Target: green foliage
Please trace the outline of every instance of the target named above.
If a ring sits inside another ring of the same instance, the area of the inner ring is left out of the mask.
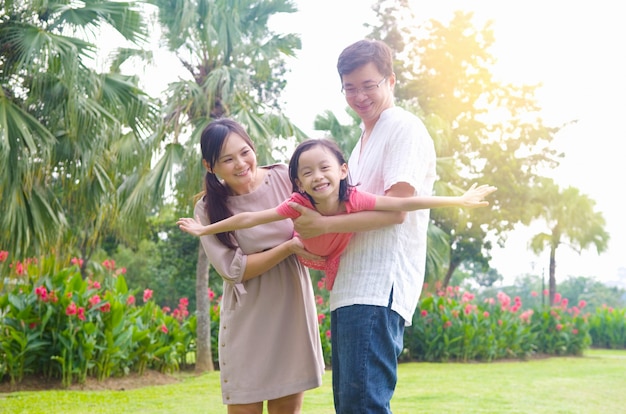
[[[590,333],[595,347],[614,349],[626,349],[626,308],[618,309],[606,306],[596,310],[595,314],[591,315],[589,322],[590,326]]]
[[[490,361],[508,358],[526,359],[536,354],[561,355],[579,355],[590,345],[589,328],[586,317],[580,314],[581,309],[577,307],[568,308],[566,299],[560,303],[560,307],[546,308],[529,308],[523,311],[520,297],[513,298],[503,292],[499,292],[496,298],[488,298],[482,301],[476,301],[475,295],[468,292],[461,293],[458,288],[448,287],[424,298],[419,303],[412,325],[405,330],[405,358],[413,360],[428,361],[460,361],[479,360]]]
[[[20,258],[42,254],[54,249],[68,258],[77,254],[87,261],[98,248],[104,236],[110,234],[131,238],[141,233],[147,203],[144,199],[140,210],[124,209],[139,174],[145,172],[151,158],[149,143],[145,140],[158,123],[155,104],[138,87],[139,79],[113,71],[101,73],[93,69],[93,59],[98,50],[93,42],[104,28],[116,32],[128,41],[140,43],[148,38],[145,25],[135,2],[120,2],[101,0],[74,2],[52,0],[44,2],[3,2],[0,24],[0,158],[0,208],[5,214],[0,217],[0,243]]]
[[[76,382],[83,383],[88,376],[103,380],[112,376],[122,376],[132,372],[141,373],[148,369],[170,372],[177,370],[181,364],[187,364],[187,356],[194,348],[195,332],[190,331],[194,324],[188,320],[187,298],[181,298],[176,309],[172,311],[158,306],[152,299],[153,290],[143,290],[143,305],[139,306],[135,297],[136,291],[128,289],[123,272],[115,268],[114,262],[107,260],[84,280],[77,264],[55,271],[53,256],[23,263],[13,262],[8,273],[4,266],[0,278],[8,281],[0,292],[0,366],[0,380],[7,375],[12,383],[19,382],[28,374],[61,379],[64,387]]]

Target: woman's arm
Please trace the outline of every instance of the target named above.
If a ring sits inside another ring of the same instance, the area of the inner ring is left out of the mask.
[[[425,196],[403,197],[376,196],[375,210],[394,211],[410,211],[422,209],[426,209],[448,207],[459,207],[472,208],[488,206],[490,203],[483,198],[497,190],[494,186],[484,185],[478,186],[474,184],[461,196]]]
[[[199,236],[215,234],[231,231],[249,228],[259,225],[281,220],[286,218],[277,213],[275,208],[266,210],[251,212],[243,212],[232,216],[226,219],[207,225],[202,225],[198,217],[196,219],[188,218],[180,218],[177,222],[180,229],[195,236]]]
[[[321,260],[322,257],[311,254],[305,250],[299,237],[295,237],[271,249],[257,253],[248,255],[245,270],[243,274],[243,281],[245,281],[261,275],[280,263],[292,254],[296,254],[314,260]]]

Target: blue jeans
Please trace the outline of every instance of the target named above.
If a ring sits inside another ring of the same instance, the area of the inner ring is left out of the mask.
[[[394,392],[397,380],[397,361],[403,347],[404,319],[389,307],[362,305],[354,305],[339,308],[331,313],[332,377],[333,392],[336,414],[386,414],[391,413],[390,402]]]

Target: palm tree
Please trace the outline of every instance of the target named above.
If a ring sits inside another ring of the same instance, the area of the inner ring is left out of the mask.
[[[167,88],[164,108],[166,123],[159,140],[164,144],[161,157],[152,172],[154,176],[164,177],[175,173],[175,196],[181,208],[181,215],[192,214],[194,197],[202,188],[204,170],[201,165],[198,149],[199,135],[210,119],[228,116],[236,119],[244,125],[255,142],[260,163],[274,162],[276,150],[285,149],[289,139],[301,139],[305,134],[279,112],[278,96],[283,87],[284,59],[300,48],[300,38],[294,34],[280,35],[269,30],[268,21],[273,14],[296,12],[295,6],[288,0],[209,0],[189,1],[149,0],[156,8],[166,47],[187,71]],[[196,291],[198,318],[196,371],[213,370],[210,348],[210,323],[208,315],[208,272],[203,250],[199,244]],[[141,185],[137,191],[154,191],[151,187]],[[184,169],[174,170],[184,164]]]
[[[149,157],[143,138],[149,134],[157,120],[153,106],[137,86],[137,80],[117,72],[99,73],[90,67],[97,49],[92,42],[103,28],[111,29],[130,42],[142,42],[146,33],[138,11],[129,3],[95,1],[80,3],[62,1],[4,2],[0,15],[0,159],[0,207],[4,214],[0,219],[0,243],[11,250],[17,258],[52,251],[63,257],[77,252],[67,246],[78,246],[81,255],[88,259],[104,234],[115,231],[123,235],[134,217],[127,216],[122,224],[119,213],[125,202],[124,193],[116,190],[142,170],[136,168],[136,160]]]
[[[594,211],[595,202],[587,196],[580,193],[578,189],[569,187],[561,191],[557,185],[550,179],[545,179],[539,184],[537,201],[540,209],[539,217],[546,221],[547,230],[536,234],[532,239],[530,244],[532,251],[538,254],[547,248],[549,249],[549,291],[550,305],[554,304],[554,296],[556,292],[556,252],[558,247],[563,244],[567,245],[580,254],[594,245],[598,254],[606,250],[609,236],[605,229],[605,221],[601,213]]]

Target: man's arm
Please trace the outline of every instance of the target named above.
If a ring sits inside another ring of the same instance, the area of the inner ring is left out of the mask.
[[[373,230],[396,224],[402,223],[406,215],[406,212],[396,211],[366,211],[350,214],[345,214],[334,216],[323,216],[316,211],[297,205],[294,202],[289,205],[301,213],[300,217],[294,220],[294,230],[304,239],[314,237],[328,233],[349,233],[363,231]],[[407,183],[402,182],[394,185],[384,194],[388,196],[401,197],[414,196],[414,188]]]

